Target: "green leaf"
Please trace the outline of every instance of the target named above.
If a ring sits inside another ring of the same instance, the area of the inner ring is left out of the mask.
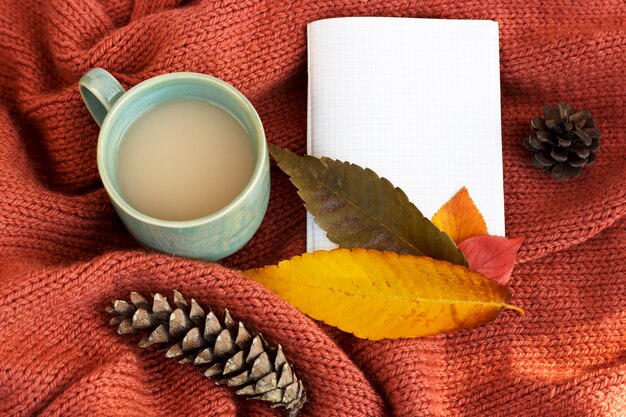
[[[285,149],[270,144],[270,153],[277,162],[280,169],[289,175],[291,181],[298,189],[298,193],[303,200],[308,211],[314,216],[317,223],[326,232],[329,239],[344,248],[362,248],[393,251],[393,252],[427,256],[467,267],[467,262],[462,252],[448,236],[442,232],[413,205],[402,190],[393,186],[387,179],[379,177],[374,171],[350,163],[325,158],[318,158],[306,155],[299,156]]]

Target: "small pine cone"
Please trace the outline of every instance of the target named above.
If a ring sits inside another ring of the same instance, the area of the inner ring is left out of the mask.
[[[586,110],[576,111],[568,104],[559,103],[555,109],[549,106],[543,106],[544,119],[537,117],[532,119],[531,125],[535,132],[523,140],[523,145],[534,154],[530,162],[533,167],[540,168],[558,180],[563,181],[580,175],[584,166],[593,164],[596,160],[595,153],[600,145],[601,132],[595,127],[595,123],[590,114]]]
[[[130,302],[123,300],[117,300],[107,308],[108,312],[114,315],[110,323],[117,326],[117,332],[122,335],[129,334],[139,331],[145,334],[138,345],[143,348],[153,345],[168,346],[165,356],[169,358],[182,357],[181,363],[191,362],[202,369],[206,377],[213,377],[218,385],[224,384],[237,389],[236,393],[254,399],[271,402],[272,407],[285,407],[289,412],[289,417],[295,417],[308,398],[302,381],[298,379],[292,367],[286,358],[280,345],[275,349],[268,346],[262,335],[250,331],[240,322],[235,322],[226,309],[222,320],[218,318],[210,308],[206,312],[193,298],[189,304],[178,291],[174,291],[174,308],[161,294],[153,294],[151,302],[136,292],[130,293]]]

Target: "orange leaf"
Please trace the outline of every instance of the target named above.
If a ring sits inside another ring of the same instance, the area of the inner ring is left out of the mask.
[[[470,270],[478,272],[487,277],[495,280],[502,285],[508,284],[515,262],[517,252],[522,243],[524,238],[509,239],[504,237],[487,235],[485,236],[476,236],[468,239],[460,243],[459,247],[465,255],[468,261]]]
[[[461,242],[471,237],[485,235],[488,233],[486,224],[482,215],[474,203],[469,194],[467,188],[463,187],[445,204],[433,216],[432,221],[439,229],[449,235],[457,245]]]

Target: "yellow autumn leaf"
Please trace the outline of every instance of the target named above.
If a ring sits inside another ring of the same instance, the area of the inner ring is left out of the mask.
[[[503,308],[509,308],[523,314],[520,308],[509,304],[510,296],[508,288],[464,267],[426,257],[363,249],[338,249],[304,254],[271,266],[245,271],[245,275],[262,284],[308,315],[359,337],[376,340],[387,338],[424,336],[480,325],[495,319]]]
[[[467,189],[463,187],[445,204],[433,216],[432,221],[439,229],[447,234],[457,244],[471,237],[485,235],[488,233],[486,224],[482,215],[471,198]]]

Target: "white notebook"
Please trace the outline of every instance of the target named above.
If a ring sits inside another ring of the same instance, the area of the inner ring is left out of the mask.
[[[308,25],[308,154],[347,161],[370,168],[404,190],[412,201],[428,219],[462,187],[466,186],[485,219],[490,234],[501,235],[505,234],[501,136],[498,25],[492,21],[366,17],[362,18],[340,18],[317,21]],[[307,251],[336,247],[308,214],[307,222]]]

